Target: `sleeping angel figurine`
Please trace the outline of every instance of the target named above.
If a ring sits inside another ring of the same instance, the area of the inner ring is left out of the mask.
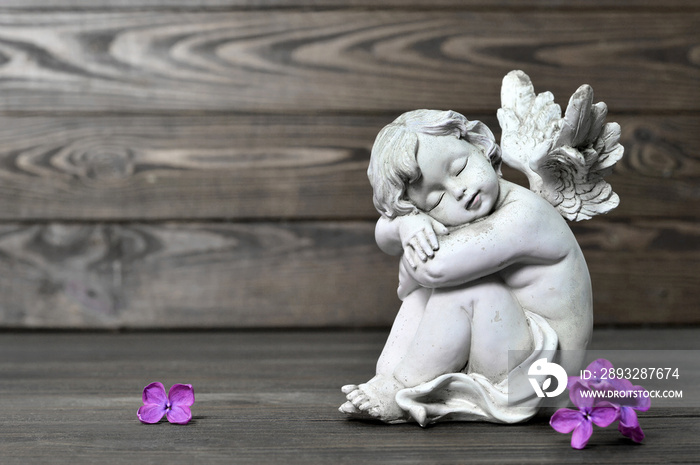
[[[502,130],[501,148],[486,125],[451,111],[418,110],[405,113],[380,131],[373,146],[368,172],[374,203],[381,215],[375,230],[376,242],[385,253],[400,256],[398,296],[403,301],[377,363],[376,376],[363,384],[342,387],[347,400],[339,409],[351,418],[380,420],[387,423],[416,422],[423,426],[439,421],[488,421],[502,423],[522,422],[537,414],[542,399],[536,396],[529,381],[527,367],[544,358],[563,367],[568,374],[578,373],[591,335],[593,321],[591,283],[584,256],[566,221],[587,219],[615,208],[620,201],[604,178],[623,155],[618,124],[605,122],[607,107],[603,102],[594,104],[591,86],[581,86],[573,95],[563,116],[551,93],[536,94],[527,74],[513,70],[504,79],[501,93],[502,105],[497,114]],[[501,161],[527,175],[530,190],[501,178]]]

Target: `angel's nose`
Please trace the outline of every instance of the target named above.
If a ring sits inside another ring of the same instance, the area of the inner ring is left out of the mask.
[[[457,200],[461,200],[464,196],[465,194],[466,188],[461,186],[457,184],[453,184],[453,185],[449,187],[449,189],[451,193]]]

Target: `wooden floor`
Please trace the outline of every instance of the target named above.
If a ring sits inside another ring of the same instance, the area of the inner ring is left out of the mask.
[[[393,426],[346,420],[336,409],[343,399],[339,386],[368,379],[386,333],[382,331],[360,332],[219,332],[145,333],[0,333],[0,463],[71,463],[305,463],[331,464],[494,463],[700,463],[700,409],[651,409],[639,416],[647,437],[641,446],[622,438],[615,428],[597,429],[587,449],[579,451],[569,448],[569,436],[555,433],[545,420],[510,426],[475,423],[448,423],[423,429],[413,424]],[[143,386],[153,381],[162,381],[167,387],[174,383],[192,383],[196,393],[193,422],[186,426],[175,426],[164,421],[156,425],[143,425],[135,418]],[[700,328],[690,329],[596,330],[593,347],[601,349],[700,349]]]

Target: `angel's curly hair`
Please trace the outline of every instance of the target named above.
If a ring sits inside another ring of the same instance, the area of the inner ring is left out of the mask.
[[[403,114],[379,132],[372,148],[370,162],[367,174],[374,193],[373,198],[375,208],[384,216],[392,218],[416,211],[415,205],[408,199],[406,191],[409,184],[419,179],[421,175],[416,159],[418,148],[418,133],[436,136],[452,136],[467,141],[480,148],[482,152],[490,161],[495,171],[500,175],[501,151],[492,132],[481,121],[469,121],[462,115],[454,111],[424,110],[415,110]]]

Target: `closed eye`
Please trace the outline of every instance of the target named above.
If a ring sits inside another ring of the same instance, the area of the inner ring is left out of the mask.
[[[432,204],[434,205],[425,211],[428,212],[429,212],[435,209],[440,203],[444,197],[445,195],[445,193],[443,192],[440,197],[435,204]]]
[[[468,163],[469,159],[470,158],[465,158],[465,160],[464,165],[460,168],[458,172],[456,172],[454,176],[459,176],[461,173],[466,167]]]

